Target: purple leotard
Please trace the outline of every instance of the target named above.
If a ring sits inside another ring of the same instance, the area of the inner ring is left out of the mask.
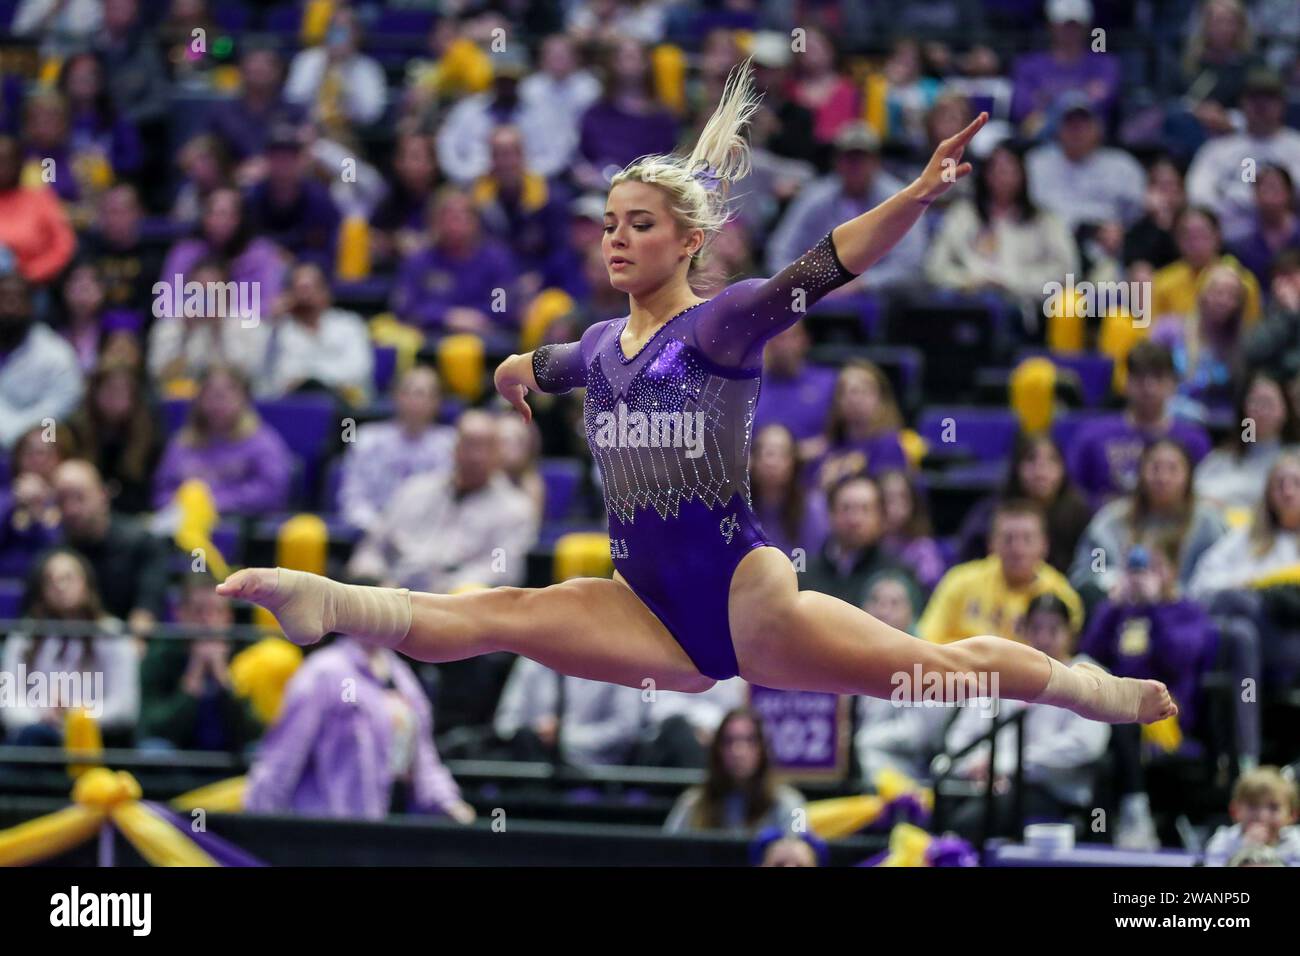
[[[664,324],[635,356],[627,358],[619,342],[629,317],[610,319],[591,326],[578,342],[540,347],[533,355],[534,374],[541,391],[555,393],[586,385],[584,417],[588,441],[602,477],[614,565],[634,591],[665,626],[704,675],[723,680],[739,674],[728,619],[729,588],[735,568],[750,550],[769,543],[751,509],[748,467],[753,415],[760,385],[763,346],[767,340],[798,320],[816,300],[855,277],[840,262],[829,235],[772,279],[748,279],[733,284],[712,299],[683,310]]]

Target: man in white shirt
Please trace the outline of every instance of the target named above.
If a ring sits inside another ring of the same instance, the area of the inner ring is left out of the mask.
[[[318,265],[300,262],[290,273],[282,314],[277,319],[266,350],[263,373],[255,378],[260,397],[280,397],[314,381],[341,395],[351,403],[360,405],[369,401],[372,387],[373,355],[366,324],[358,313],[333,308],[329,283]]]
[[[33,321],[33,308],[27,281],[15,270],[0,276],[0,447],[10,448],[23,433],[47,419],[58,420],[72,412],[82,397],[83,381],[75,352],[70,344],[47,326]]]
[[[338,506],[345,521],[359,530],[369,531],[402,483],[410,477],[451,468],[456,439],[455,427],[437,424],[441,396],[440,382],[434,369],[426,365],[415,365],[400,377],[395,392],[395,414],[392,419],[361,424],[343,460]]]
[[[326,123],[327,128],[335,127],[336,119],[329,114],[337,105],[348,122],[363,125],[375,123],[383,116],[387,99],[387,84],[383,68],[372,58],[359,52],[360,35],[355,12],[344,6],[334,14],[323,44],[300,51],[292,60],[284,90],[286,101],[313,109],[313,117]]]
[[[1300,183],[1300,132],[1284,126],[1286,106],[1285,91],[1281,78],[1269,69],[1256,69],[1248,74],[1240,101],[1246,130],[1208,141],[1197,152],[1187,173],[1186,188],[1189,204],[1208,207],[1217,213],[1225,238],[1234,239],[1250,231],[1254,222],[1254,183],[1259,169],[1268,164],[1280,165],[1290,173],[1293,182]]]
[[[446,594],[464,586],[518,585],[524,578],[526,555],[538,536],[534,508],[527,493],[515,487],[501,470],[498,420],[488,412],[469,409],[459,420],[453,468],[448,472],[416,475],[402,484],[356,550],[347,568],[351,577],[373,579],[386,586]]]
[[[1128,227],[1142,215],[1147,176],[1140,164],[1124,150],[1102,146],[1103,130],[1094,105],[1084,94],[1072,93],[1061,98],[1057,140],[1037,147],[1026,155],[1029,196],[1038,207],[1055,213],[1072,233],[1078,225],[1117,222]]]

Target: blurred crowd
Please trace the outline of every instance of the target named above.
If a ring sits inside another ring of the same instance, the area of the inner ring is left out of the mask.
[[[1155,757],[1208,755],[1223,785],[1237,778],[1235,839],[1294,854],[1295,784],[1260,763],[1300,760],[1300,96],[1300,7],[1288,0],[922,0],[901,4],[783,0],[491,2],[8,0],[0,9],[0,369],[0,605],[21,622],[3,642],[4,669],[104,671],[106,740],[153,749],[254,752],[248,808],[379,817],[394,809],[474,818],[438,751],[521,760],[706,768],[707,783],[682,795],[668,829],[787,827],[803,797],[777,781],[742,679],[693,698],[569,679],[508,655],[426,668],[346,639],[309,654],[268,716],[234,688],[229,627],[246,613],[211,592],[214,577],[191,566],[195,508],[208,514],[200,538],[222,563],[244,564],[291,514],[321,516],[331,570],[350,580],[436,591],[549,582],[581,531],[600,531],[603,512],[576,396],[536,396],[534,425],[507,414],[489,396],[493,359],[579,336],[591,323],[627,313],[627,298],[609,286],[600,247],[608,177],[638,156],[690,146],[735,64],[748,57],[764,101],[752,124],[753,169],[732,191],[735,212],[691,282],[704,297],[743,277],[771,274],[911,180],[936,145],[986,109],[993,119],[971,147],[976,170],[877,265],[769,344],[752,445],[752,501],[768,536],[794,560],[803,587],[834,593],[924,641],[994,633],[1170,685],[1182,714],[1159,734],[1099,725],[1049,707],[1027,707],[1024,757],[1030,810],[1052,820],[1093,805],[1103,762],[1128,847],[1157,843],[1145,771]],[[1010,318],[1002,353],[972,343],[965,364],[1006,370],[1008,354],[1108,362],[1085,421],[1061,438],[1062,393],[1003,389],[996,409],[1016,425],[1004,453],[989,454],[956,523],[931,520],[940,475],[964,462],[920,426],[933,404],[866,345],[826,347],[836,319],[864,328],[902,303],[936,312],[972,304]],[[928,779],[936,756],[968,749],[953,772],[974,782],[1008,777],[1009,745],[991,763],[971,715],[854,700],[853,771],[865,781],[886,766]],[[62,714],[7,707],[0,714],[10,743],[59,744]],[[1122,308],[1046,307],[1052,284],[1140,289]],[[96,621],[96,637],[43,635],[41,621]],[[199,640],[146,640],[164,622],[197,629]],[[348,676],[360,684],[351,702],[336,691]],[[1264,824],[1247,808],[1278,804]]]

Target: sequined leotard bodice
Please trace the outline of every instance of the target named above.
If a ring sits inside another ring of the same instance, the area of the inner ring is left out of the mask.
[[[622,576],[683,646],[702,673],[722,680],[738,673],[727,620],[727,600],[732,572],[748,550],[768,543],[751,510],[748,470],[754,407],[759,391],[763,347],[767,340],[796,322],[817,299],[855,277],[841,265],[829,235],[772,279],[746,279],[670,318],[634,356],[626,356],[619,341],[627,316],[595,324],[576,342],[539,348],[533,355],[534,376],[543,392],[559,392],[586,385],[584,419],[589,445],[601,475],[610,525],[611,553]]]

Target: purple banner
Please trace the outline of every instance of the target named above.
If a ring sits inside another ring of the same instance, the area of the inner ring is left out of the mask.
[[[848,738],[848,698],[826,693],[778,690],[757,685],[750,685],[750,706],[763,720],[772,768],[778,772],[793,777],[839,777],[847,771]]]

